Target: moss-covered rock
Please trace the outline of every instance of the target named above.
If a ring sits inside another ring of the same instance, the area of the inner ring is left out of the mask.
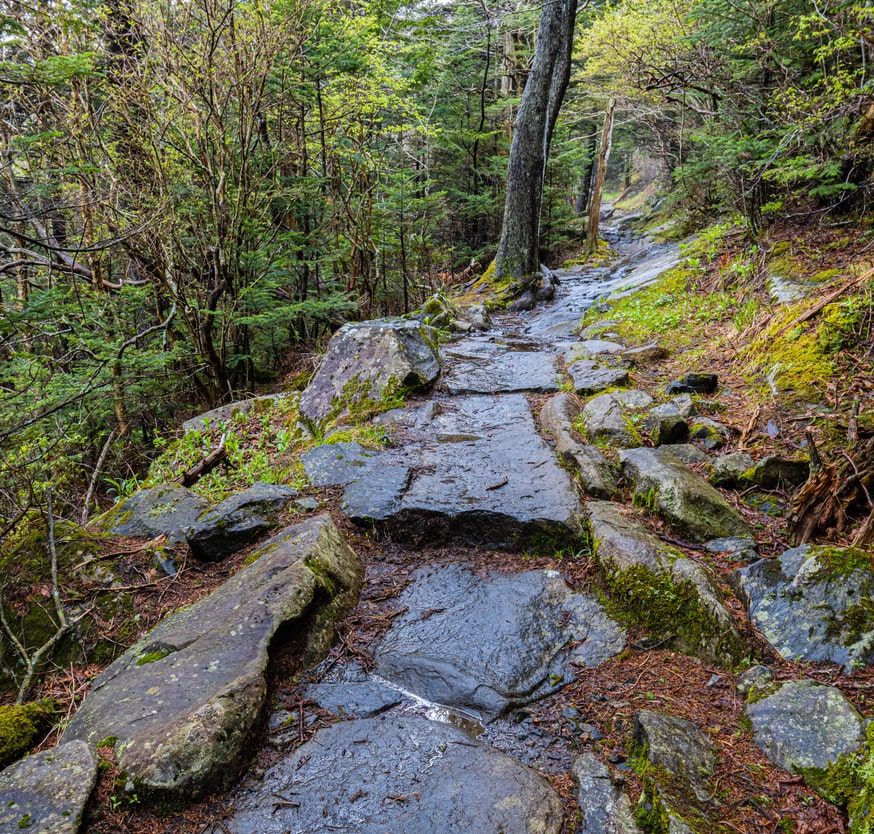
[[[50,700],[41,701],[19,705],[0,706],[0,769],[26,754],[42,734],[51,726],[57,715],[56,704]]]

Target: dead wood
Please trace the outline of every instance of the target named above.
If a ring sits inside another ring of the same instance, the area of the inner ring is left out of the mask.
[[[218,447],[212,451],[199,462],[187,470],[175,479],[175,483],[185,487],[190,487],[200,479],[206,475],[227,458],[228,453],[225,443],[226,437],[223,435]]]

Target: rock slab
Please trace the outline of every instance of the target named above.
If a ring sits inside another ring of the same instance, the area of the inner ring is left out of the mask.
[[[409,716],[389,716],[337,723],[319,732],[291,756],[269,769],[261,781],[237,791],[235,816],[225,824],[231,834],[325,834],[337,831],[383,834],[558,834],[562,827],[560,800],[543,778],[505,754],[480,743],[451,726]],[[277,797],[288,800],[287,804],[278,804]]]
[[[278,630],[311,613],[316,618],[308,639],[311,654],[326,651],[332,634],[331,621],[355,604],[363,573],[361,563],[327,516],[318,516],[279,532],[258,552],[262,555],[206,598],[171,615],[100,674],[64,733],[64,741],[86,740],[92,746],[106,737],[115,736],[117,761],[141,792],[186,797],[229,782],[248,754],[251,735],[262,715],[266,694],[265,674],[270,643]]]
[[[572,592],[556,571],[531,571],[507,576],[495,575],[486,580],[455,565],[419,570],[399,601],[407,612],[397,618],[375,651],[378,674],[421,697],[440,704],[474,712],[486,720],[494,719],[510,706],[527,703],[547,695],[574,678],[570,663],[595,667],[623,649],[626,631],[608,617],[596,599]]]
[[[752,621],[781,656],[789,660],[828,661],[842,664],[848,673],[857,665],[874,664],[874,569],[870,555],[858,549],[804,545],[784,552],[778,559],[762,559],[735,572],[729,580],[746,606]]]
[[[613,783],[608,770],[591,752],[586,752],[577,758],[574,763],[572,773],[578,784],[578,801],[582,817],[582,831],[586,834],[642,834],[636,823],[634,811],[628,796],[617,786]]]
[[[374,404],[403,390],[417,390],[429,386],[441,372],[434,331],[419,322],[400,319],[385,319],[343,325],[332,338],[316,374],[300,397],[299,412],[315,425],[323,425],[326,421],[344,416],[352,409]]]
[[[166,535],[171,542],[184,542],[186,530],[196,523],[198,518],[209,509],[210,505],[206,499],[190,490],[176,484],[164,484],[139,490],[119,505],[111,510],[104,521],[113,535],[150,538]]]
[[[473,359],[463,359],[452,362],[445,373],[445,383],[451,395],[471,394],[490,394],[522,392],[545,393],[556,392],[559,388],[555,354],[541,351],[525,351],[503,350]]]
[[[39,753],[33,754],[0,772],[0,834],[19,834],[23,831],[39,832],[43,834],[77,834],[85,807],[96,781],[97,773],[97,760],[89,745],[82,741],[73,741]]]

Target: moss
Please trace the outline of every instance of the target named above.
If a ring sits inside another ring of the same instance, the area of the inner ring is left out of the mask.
[[[0,768],[4,767],[25,755],[35,743],[39,735],[49,728],[57,716],[57,706],[51,699],[22,705],[0,706]]]
[[[874,570],[871,554],[855,547],[840,547],[816,546],[811,549],[811,557],[815,558],[821,569],[817,572],[827,579],[837,579],[848,578],[858,572],[870,571]]]
[[[647,781],[644,787],[644,792],[635,810],[635,821],[642,831],[648,834],[669,834],[670,828],[670,816],[655,787],[651,782]]]
[[[816,785],[812,785],[822,796],[847,810],[850,823],[849,834],[874,834],[874,723],[868,725],[866,741],[860,750],[842,755],[837,762],[830,766]]]
[[[159,646],[154,649],[141,655],[137,658],[136,665],[141,666],[159,661],[173,653],[174,649],[167,646]]]
[[[117,742],[117,736],[112,735],[108,736],[101,741],[96,744],[97,748],[103,748],[110,749],[114,748]]]

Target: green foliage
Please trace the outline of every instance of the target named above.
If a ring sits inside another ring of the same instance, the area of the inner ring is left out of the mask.
[[[57,707],[53,701],[45,700],[16,706],[12,705],[0,706],[0,768],[5,767],[25,755],[55,720],[57,716]]]

